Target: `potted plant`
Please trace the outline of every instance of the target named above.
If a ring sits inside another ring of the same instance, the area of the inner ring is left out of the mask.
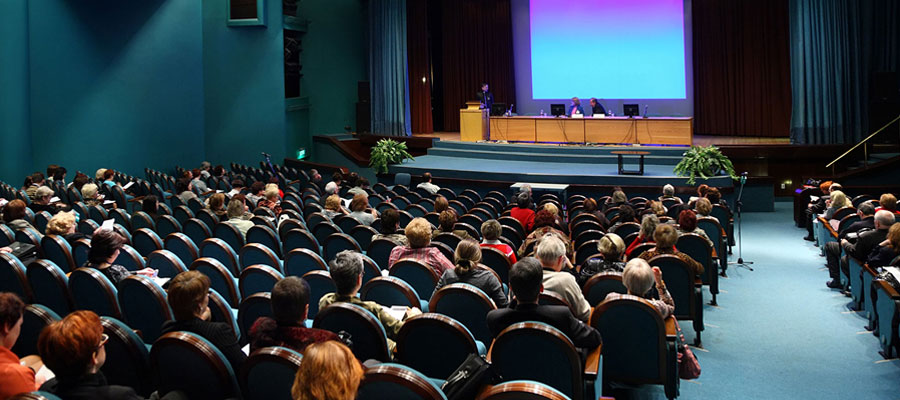
[[[713,145],[707,147],[699,146],[693,146],[683,154],[682,160],[675,166],[674,171],[677,176],[688,177],[687,184],[694,185],[698,176],[703,179],[708,179],[721,173],[726,174],[736,181],[738,178],[735,173],[732,163],[728,157],[721,153],[720,149]]]
[[[376,145],[372,148],[370,158],[370,167],[373,167],[377,173],[388,173],[388,165],[400,163],[407,159],[414,160],[407,150],[407,146],[405,142],[400,142],[389,139],[383,139],[378,141]]]

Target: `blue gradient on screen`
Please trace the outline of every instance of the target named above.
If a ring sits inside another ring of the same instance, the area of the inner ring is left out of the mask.
[[[530,0],[532,95],[534,99],[559,99],[571,97],[617,99],[682,99],[686,98],[683,0]]]

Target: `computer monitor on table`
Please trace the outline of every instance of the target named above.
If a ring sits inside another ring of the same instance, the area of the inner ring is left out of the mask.
[[[551,104],[550,107],[551,115],[556,117],[558,116],[562,116],[566,115],[566,108],[565,104]]]
[[[623,113],[625,116],[632,117],[639,116],[640,113],[638,104],[624,104],[623,107]]]
[[[493,103],[490,111],[490,115],[493,116],[502,116],[506,113],[507,109],[507,107],[505,103]]]

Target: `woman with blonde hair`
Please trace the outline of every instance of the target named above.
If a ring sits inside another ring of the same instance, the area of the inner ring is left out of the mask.
[[[72,245],[78,240],[82,238],[90,238],[90,236],[76,231],[77,221],[73,210],[69,212],[60,212],[53,216],[48,222],[46,229],[46,234],[60,236]]]
[[[348,347],[336,341],[327,341],[308,346],[297,371],[291,391],[292,399],[297,400],[352,400],[356,398],[358,388],[365,374],[362,367]]]
[[[625,252],[626,257],[630,257],[632,251],[639,245],[645,243],[654,243],[653,234],[660,223],[658,217],[654,214],[648,214],[643,216],[638,236],[627,248]]]
[[[324,213],[326,216],[332,219],[340,215],[348,214],[346,210],[342,207],[341,200],[340,196],[336,194],[332,194],[327,197],[325,202]]]
[[[494,272],[488,270],[479,264],[482,257],[481,248],[479,244],[473,240],[462,240],[455,250],[455,265],[453,269],[449,269],[443,273],[435,288],[435,292],[444,286],[458,282],[467,283],[479,288],[492,299],[498,308],[502,308],[508,306],[508,299],[502,290],[502,286]]]
[[[102,197],[98,193],[98,185],[91,183],[87,183],[82,186],[81,191],[82,197],[86,206],[91,207],[102,204]]]
[[[829,208],[825,212],[824,219],[829,220],[833,218],[835,212],[840,209],[845,207],[852,206],[851,202],[843,192],[839,190],[838,190],[831,192],[829,201],[830,203]]]
[[[280,203],[280,194],[278,186],[275,184],[268,184],[265,189],[265,197],[257,203],[257,207],[265,207],[271,209],[274,213],[276,217],[280,215],[282,210]]]
[[[577,279],[579,286],[582,286],[594,275],[601,272],[608,271],[620,272],[624,269],[625,264],[622,260],[625,249],[625,245],[623,239],[618,235],[614,233],[606,233],[600,240],[597,246],[597,250],[603,257],[592,258],[585,262],[578,273]]]

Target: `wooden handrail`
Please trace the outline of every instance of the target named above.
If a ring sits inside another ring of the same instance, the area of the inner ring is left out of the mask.
[[[827,168],[833,165],[838,161],[850,153],[861,145],[863,145],[869,140],[899,120],[900,120],[900,114],[896,118],[862,140],[831,162],[825,166]]]

